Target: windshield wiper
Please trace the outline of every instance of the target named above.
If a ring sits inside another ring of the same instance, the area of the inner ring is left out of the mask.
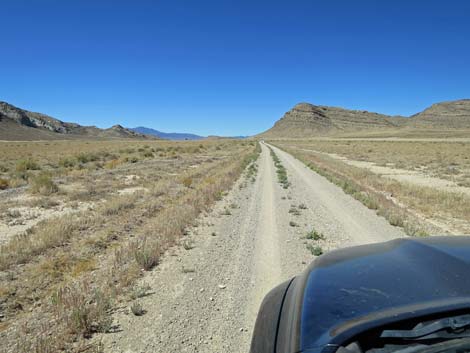
[[[466,337],[470,337],[470,332],[464,329],[470,325],[470,315],[461,315],[459,316],[449,317],[428,322],[420,323],[410,330],[384,330],[381,334],[380,338],[399,338],[403,339],[416,340],[436,338],[447,338]]]
[[[393,351],[393,353],[440,353],[444,352],[448,353],[455,352],[470,352],[470,338],[461,338],[457,339],[449,340],[430,345],[423,345],[421,344],[413,346],[409,346],[405,348]]]

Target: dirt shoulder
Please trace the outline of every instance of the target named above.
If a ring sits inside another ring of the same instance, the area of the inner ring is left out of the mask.
[[[341,189],[313,171],[291,155],[275,147],[272,147],[279,157],[288,171],[291,180],[294,197],[299,198],[309,206],[309,215],[308,219],[314,228],[324,234],[331,244],[331,248],[384,241],[405,235],[399,228],[391,226],[383,217],[379,217],[374,211],[367,208],[361,203],[345,193]]]
[[[419,186],[431,187],[441,191],[459,193],[470,195],[470,188],[468,187],[460,186],[456,183],[450,180],[434,177],[426,174],[421,171],[404,169],[378,165],[372,162],[352,160],[334,153],[327,153],[313,150],[303,149],[304,151],[324,154],[330,157],[341,161],[349,165],[368,170],[375,174],[401,182],[405,182]]]
[[[266,292],[285,279],[300,271],[312,257],[298,238],[288,262],[284,260],[281,252],[290,234],[281,233],[278,224],[288,221],[278,217],[281,188],[276,183],[273,164],[265,146],[258,162],[258,172],[254,182],[246,176],[239,180],[230,193],[217,203],[212,212],[198,219],[198,226],[192,229],[186,237],[193,247],[187,250],[181,247],[172,249],[158,267],[141,281],[152,288],[150,295],[139,299],[146,313],[141,317],[134,316],[129,310],[130,303],[126,303],[115,315],[115,322],[119,328],[117,332],[102,335],[96,340],[102,340],[105,350],[111,352],[248,352],[251,334],[258,308]],[[288,215],[288,202],[284,203],[284,218]]]
[[[275,168],[267,146],[263,145],[258,162],[258,172],[254,182],[246,176],[242,177],[224,199],[218,202],[211,212],[199,218],[198,225],[189,232],[186,240],[191,246],[173,248],[165,257],[161,264],[142,279],[141,283],[150,286],[150,294],[137,300],[146,312],[143,316],[135,316],[130,312],[131,302],[125,303],[114,314],[115,332],[94,337],[102,343],[106,352],[247,352],[258,308],[264,295],[276,285],[302,271],[314,257],[308,245],[320,246],[324,251],[349,245],[379,241],[404,236],[399,229],[392,226],[323,178],[317,175],[287,153],[275,149],[287,171],[290,185],[286,190],[278,183]],[[316,240],[307,239],[306,235],[313,228],[320,230],[324,238]]]

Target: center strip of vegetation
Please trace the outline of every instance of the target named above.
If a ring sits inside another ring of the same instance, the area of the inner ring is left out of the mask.
[[[376,177],[370,173],[358,169],[350,166],[340,164],[340,162],[331,160],[324,156],[319,156],[292,148],[288,148],[285,150],[293,155],[314,171],[327,179],[336,185],[342,188],[344,192],[350,195],[362,203],[367,207],[376,211],[378,215],[383,216],[391,225],[395,226],[402,227],[407,234],[411,236],[427,236],[431,232],[435,232],[436,228],[429,224],[425,224],[411,213],[395,204],[391,199],[387,197],[385,192],[374,188],[371,185],[363,183],[372,183],[371,179]],[[358,181],[362,179],[362,183]]]
[[[272,156],[275,165],[279,183],[281,184],[284,189],[286,189],[290,186],[290,182],[288,180],[287,172],[285,168],[282,164],[279,158],[271,147],[269,147],[271,156]]]

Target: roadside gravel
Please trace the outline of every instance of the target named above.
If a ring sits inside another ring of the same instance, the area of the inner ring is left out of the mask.
[[[287,171],[291,186],[284,190],[278,182],[274,166],[267,146],[262,143],[262,152],[258,161],[258,173],[254,182],[243,176],[225,198],[218,202],[210,213],[199,218],[197,227],[190,230],[183,242],[192,246],[176,247],[168,252],[159,266],[145,275],[141,282],[150,286],[150,294],[137,300],[146,312],[143,316],[134,316],[130,311],[131,302],[125,303],[114,312],[115,332],[96,336],[94,340],[101,341],[105,352],[248,352],[253,328],[259,306],[265,294],[274,286],[301,272],[314,257],[306,246],[310,244],[327,250],[350,245],[387,240],[405,235],[398,229],[391,226],[384,220],[288,154],[272,146]],[[305,235],[313,229],[317,230],[325,236],[323,240],[308,240]]]

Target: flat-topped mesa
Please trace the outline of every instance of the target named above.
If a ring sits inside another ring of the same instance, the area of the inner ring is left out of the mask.
[[[404,118],[396,118],[385,115],[363,111],[324,106],[319,106],[303,102],[296,105],[289,111],[269,130],[262,134],[263,137],[299,138],[325,135],[340,131],[354,131],[373,128],[394,127],[398,126]]]
[[[399,129],[403,128],[410,129],[470,129],[470,98],[434,104],[421,112],[408,118],[397,116],[390,116],[363,110],[353,110],[336,107],[319,106],[304,102],[297,104],[268,130],[260,135],[261,137],[274,138],[304,138],[327,135],[342,132],[371,131],[382,131],[386,129]]]

